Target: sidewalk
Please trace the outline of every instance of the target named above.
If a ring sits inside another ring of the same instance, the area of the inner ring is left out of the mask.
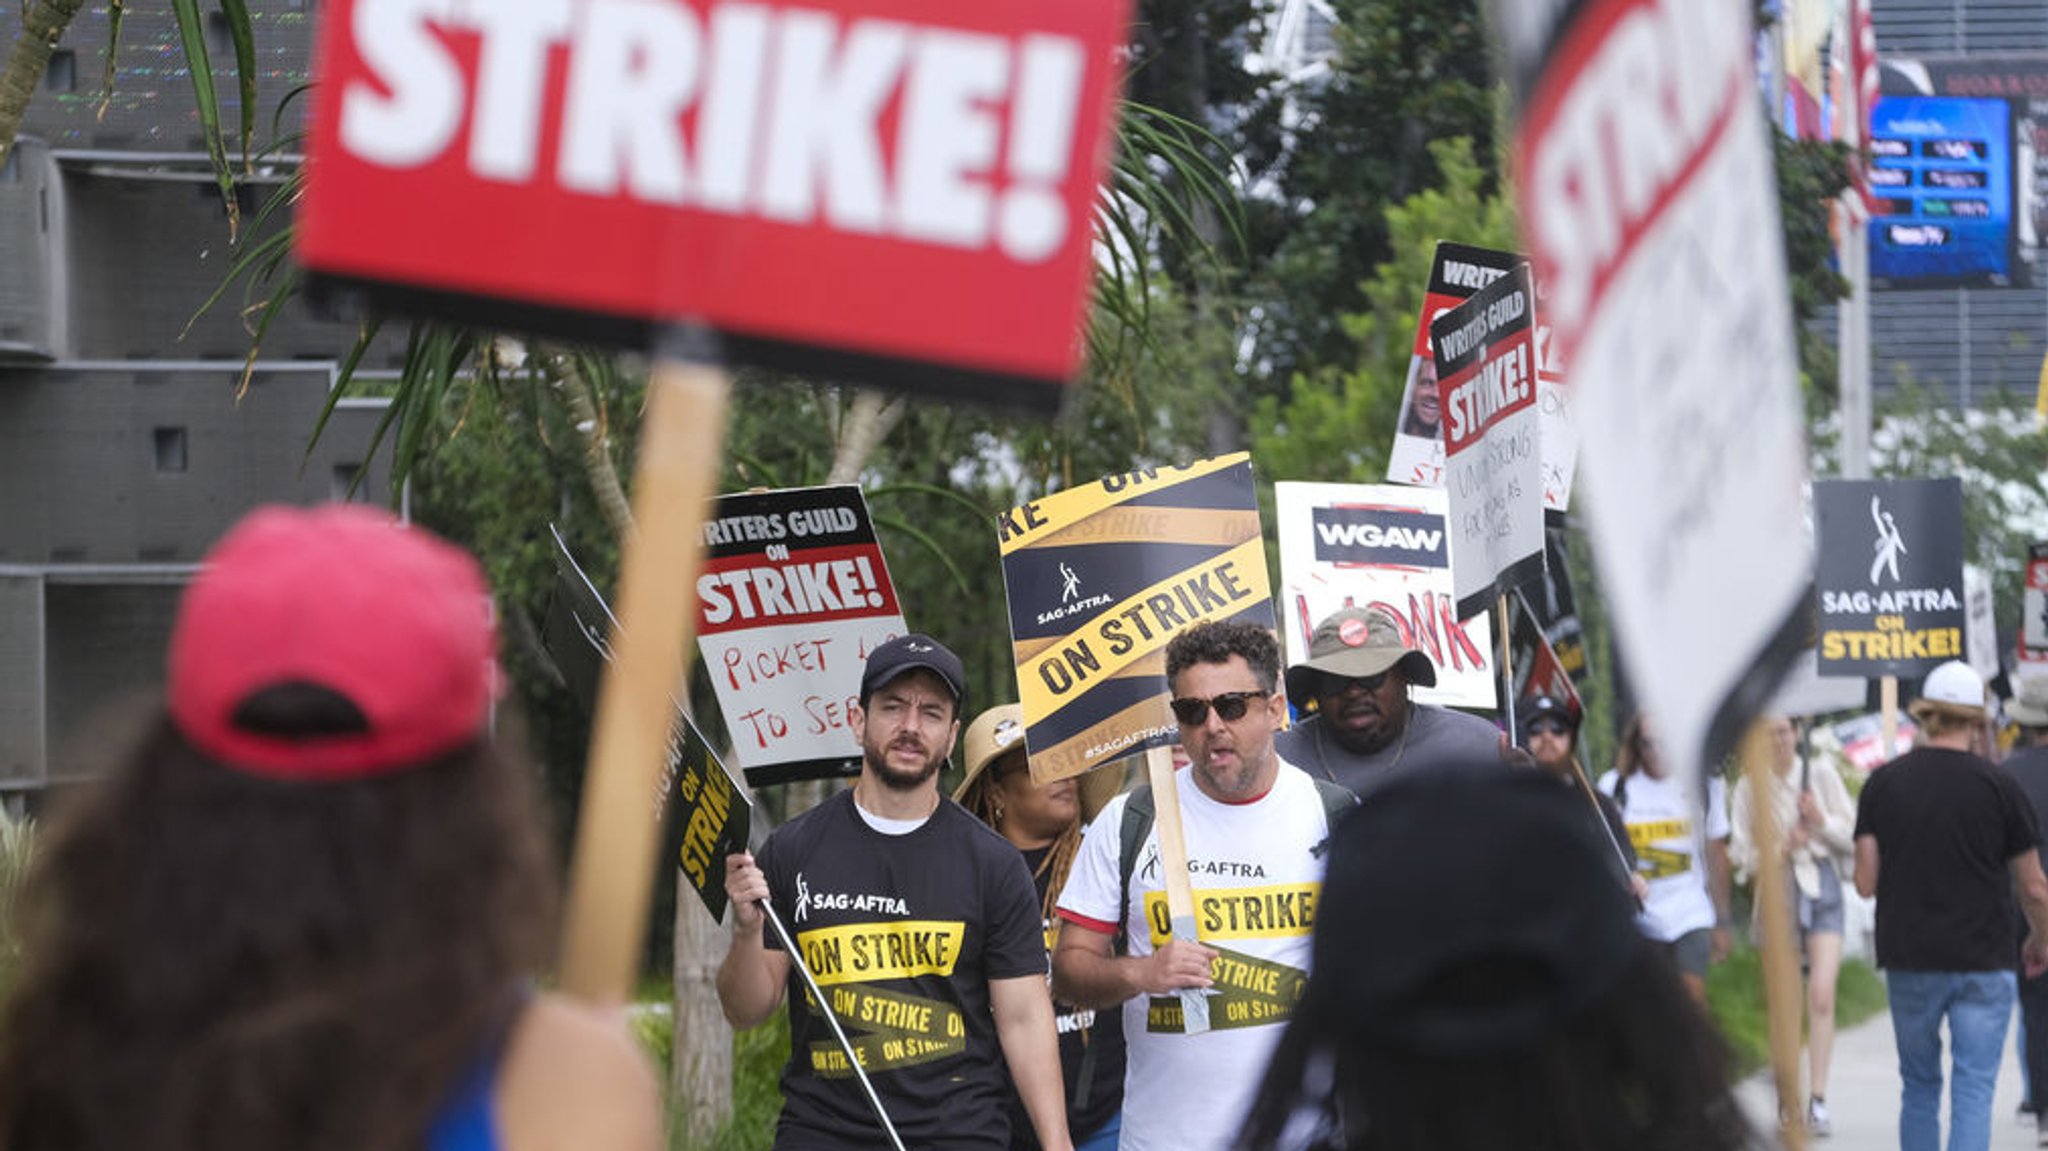
[[[1880,1151],[1897,1147],[1899,1088],[1894,1041],[1889,1014],[1882,1014],[1837,1035],[1828,1095],[1835,1133],[1829,1140],[1808,1140],[1815,1151]],[[2014,1047],[2017,1036],[2016,1019],[2000,1067],[1991,1123],[1993,1151],[2020,1151],[2037,1147],[2034,1129],[2020,1126],[2014,1118],[2021,1096],[2021,1084]],[[1758,1130],[1776,1131],[1776,1099],[1768,1069],[1739,1084],[1737,1095]],[[1945,1084],[1943,1132],[1944,1145],[1947,1131]]]

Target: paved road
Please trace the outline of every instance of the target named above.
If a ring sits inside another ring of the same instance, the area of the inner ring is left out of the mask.
[[[1809,1147],[1821,1151],[1880,1151],[1896,1147],[1899,1092],[1894,1041],[1889,1015],[1881,1015],[1838,1036],[1828,1097],[1836,1132],[1830,1140],[1809,1140]],[[2018,1151],[2037,1147],[2034,1130],[2016,1123],[2014,1116],[2022,1093],[2015,1052],[2017,1027],[2008,1037],[2006,1057],[2002,1061],[1993,1108],[1992,1151]],[[1775,1092],[1767,1071],[1742,1083],[1737,1092],[1753,1121],[1767,1131],[1775,1128]],[[1944,1141],[1947,1132],[1944,1101]]]

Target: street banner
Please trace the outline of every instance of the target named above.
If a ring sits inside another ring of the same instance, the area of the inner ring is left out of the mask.
[[[2048,541],[2030,544],[2025,571],[2019,651],[2020,661],[2028,663],[2048,663]]]
[[[1108,477],[1014,507],[999,517],[998,533],[1031,771],[1040,782],[1074,776],[1137,752],[1176,745],[1179,731],[1170,711],[1164,648],[1173,635],[1196,622],[1239,618],[1273,629],[1275,620],[1250,457],[1239,453],[1183,465],[1148,468]]]
[[[1945,661],[1965,658],[1966,609],[1961,483],[1954,479],[1828,480],[1813,483],[1813,503],[1819,549],[1816,583],[1820,619],[1819,656],[1822,675],[1918,678]]]
[[[724,857],[749,850],[751,801],[683,709],[677,707],[666,765],[655,793],[654,821],[664,830],[663,840],[684,881],[697,893],[715,921],[722,921],[728,902],[724,884]],[[543,635],[544,645],[571,694],[586,713],[594,715],[602,669],[612,658],[609,637],[616,625],[609,608],[570,553],[559,532],[550,527],[555,543],[556,576]]]
[[[1668,759],[1681,780],[1697,780],[1701,764],[1731,751],[1757,707],[1770,697],[1797,647],[1796,613],[1811,578],[1803,487],[1806,455],[1770,141],[1752,72],[1755,43],[1748,0],[1592,0],[1566,5],[1494,0],[1492,11],[1518,112],[1515,178],[1523,227],[1558,360],[1568,366],[1589,525],[1620,648],[1638,697],[1656,715]]]
[[[1513,696],[1517,702],[1538,695],[1548,695],[1567,702],[1575,716],[1583,716],[1583,703],[1576,685],[1546,635],[1536,614],[1522,593],[1518,592],[1510,597],[1513,626],[1510,639]]]
[[[1440,240],[1436,247],[1429,281],[1419,318],[1387,475],[1390,482],[1431,487],[1443,486],[1444,453],[1439,382],[1429,343],[1431,322],[1526,259],[1518,254]],[[1563,371],[1541,313],[1539,284],[1536,334],[1539,420],[1543,467],[1544,508],[1559,517],[1567,510],[1576,463],[1577,443]]]
[[[1428,703],[1485,709],[1497,707],[1495,647],[1489,612],[1461,619],[1456,615],[1452,577],[1453,557],[1446,515],[1447,495],[1440,489],[1374,485],[1279,482],[1274,485],[1281,580],[1280,613],[1290,663],[1304,659],[1316,624],[1349,605],[1382,608],[1396,620],[1403,642],[1425,652],[1437,669],[1436,687],[1411,686],[1413,698]]]
[[[725,495],[702,528],[707,559],[696,587],[698,645],[723,713],[735,754],[752,786],[859,774],[861,754],[850,720],[869,649],[907,631],[860,487],[845,485]]]
[[[1545,547],[1536,378],[1534,295],[1528,266],[1522,263],[1431,323],[1430,335],[1443,400],[1446,477],[1452,548],[1460,563],[1452,570],[1459,618],[1485,611],[1499,592],[1541,569]]]
[[[1092,0],[995,0],[944,6],[917,0],[808,0],[802,4],[722,0],[557,0],[462,4],[409,0],[323,0],[304,200],[298,214],[297,257],[326,289],[359,290],[396,309],[586,340],[647,346],[659,326],[689,320],[720,331],[727,360],[1041,407],[1056,404],[1081,355],[1094,206],[1106,170],[1130,4]]]

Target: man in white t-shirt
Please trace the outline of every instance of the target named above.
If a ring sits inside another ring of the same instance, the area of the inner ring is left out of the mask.
[[[1099,1010],[1122,1004],[1128,1052],[1121,1144],[1124,1151],[1225,1149],[1233,1144],[1265,1064],[1306,983],[1312,928],[1324,870],[1321,852],[1329,831],[1326,801],[1310,776],[1279,759],[1272,742],[1286,715],[1277,642],[1266,628],[1228,621],[1200,624],[1177,635],[1167,648],[1167,672],[1181,738],[1191,761],[1175,778],[1201,943],[1170,938],[1156,828],[1147,828],[1123,890],[1121,849],[1128,795],[1115,798],[1089,827],[1058,904],[1062,927],[1054,956],[1054,992],[1062,1001]],[[1178,992],[1187,988],[1206,989],[1210,1030],[1186,1032]],[[1116,948],[1119,929],[1127,936],[1127,954]]]
[[[1624,732],[1617,769],[1599,779],[1600,790],[1615,798],[1637,855],[1637,871],[1648,882],[1639,924],[1646,935],[1667,947],[1689,990],[1704,1005],[1708,967],[1726,957],[1728,947],[1729,858],[1727,849],[1731,830],[1722,778],[1709,774],[1704,793],[1684,787],[1669,773],[1649,724],[1640,715]]]

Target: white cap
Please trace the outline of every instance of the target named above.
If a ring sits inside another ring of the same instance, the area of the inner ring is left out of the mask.
[[[1986,701],[1984,682],[1974,669],[1962,661],[1953,660],[1937,666],[1924,680],[1920,694],[1921,701],[1970,708],[1984,708]]]

